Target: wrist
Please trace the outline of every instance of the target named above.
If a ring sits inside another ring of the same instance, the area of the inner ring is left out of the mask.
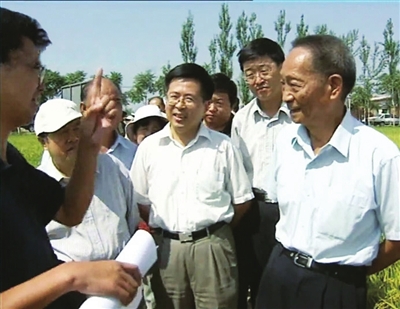
[[[74,291],[78,291],[80,288],[79,286],[81,283],[79,279],[79,273],[75,271],[75,266],[77,262],[65,262],[57,267],[58,272],[58,276],[57,277],[61,286],[62,286],[63,291],[66,293]]]

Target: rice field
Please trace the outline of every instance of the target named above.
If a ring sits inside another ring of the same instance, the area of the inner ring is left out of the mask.
[[[375,275],[370,276],[368,282],[369,287],[368,292],[368,309],[400,309],[400,260],[397,263]],[[19,149],[30,164],[37,166],[40,161],[42,150],[41,146],[37,140],[35,135],[28,133],[18,135],[16,134],[10,136],[10,142]],[[400,147],[400,127],[377,127],[376,129],[386,135]]]

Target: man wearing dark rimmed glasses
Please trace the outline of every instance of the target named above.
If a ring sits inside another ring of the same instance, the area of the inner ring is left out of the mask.
[[[81,137],[78,148],[76,167],[67,186],[63,188],[61,184],[29,164],[18,151],[8,141],[9,134],[16,128],[31,121],[37,108],[37,102],[43,90],[44,69],[40,62],[40,53],[51,43],[46,33],[35,20],[23,14],[0,8],[0,121],[0,220],[0,242],[1,246],[0,265],[0,296],[2,308],[26,308],[77,309],[86,298],[85,294],[91,294],[113,296],[121,300],[125,305],[131,302],[140,283],[140,275],[137,267],[112,261],[62,263],[56,258],[46,233],[45,226],[53,219],[67,226],[74,226],[80,223],[87,210],[93,195],[95,169],[103,131],[109,127],[111,121],[115,116],[115,106],[107,96],[100,96],[102,69],[95,76],[95,86],[89,97],[94,106],[86,111],[82,118],[81,127]]]
[[[265,179],[269,171],[275,140],[281,129],[291,121],[288,110],[282,102],[282,95],[279,70],[285,58],[284,53],[278,43],[266,38],[259,38],[248,43],[238,54],[239,64],[249,88],[255,97],[243,108],[238,111],[233,119],[231,135],[232,140],[242,153],[247,174],[251,182],[256,197],[251,208],[235,231],[235,236],[238,255],[239,275],[239,308],[246,308],[246,300],[249,286],[251,293],[251,304],[254,305],[262,270],[267,261],[275,241],[275,225],[279,218],[278,204],[268,198],[265,186]]]

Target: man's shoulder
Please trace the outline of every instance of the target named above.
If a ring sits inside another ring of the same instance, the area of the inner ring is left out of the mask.
[[[256,103],[256,99],[254,99],[252,100],[242,108],[237,111],[233,119],[234,119],[234,122],[242,121],[248,118],[251,113],[252,115],[252,112]]]

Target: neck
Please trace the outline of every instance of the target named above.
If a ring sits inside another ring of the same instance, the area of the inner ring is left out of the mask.
[[[10,129],[4,121],[1,121],[0,126],[0,143],[1,159],[5,162],[7,162],[7,154],[6,156],[7,148],[7,144],[8,138],[12,130]]]
[[[336,111],[334,115],[330,115],[327,117],[321,118],[319,123],[315,125],[311,126],[307,126],[308,133],[310,137],[311,143],[313,149],[315,154],[318,154],[321,148],[329,142],[337,128],[341,123],[346,112],[346,110],[343,106],[343,109]]]
[[[72,175],[73,170],[75,163],[76,162],[57,162],[53,160],[53,163],[57,169],[58,170],[64,175],[67,177],[71,177]]]
[[[269,98],[266,100],[261,101],[261,100],[258,99],[258,104],[262,111],[270,117],[272,117],[275,115],[276,115],[282,104],[282,98],[281,93],[280,95],[274,98]]]
[[[171,126],[171,134],[174,140],[178,141],[181,145],[185,146],[189,144],[189,142],[195,138],[198,132],[199,128],[198,126],[196,130],[192,130],[186,131],[184,132],[176,129]]]
[[[204,122],[207,127],[213,130],[220,132],[224,130],[228,122],[229,121],[225,122],[225,123],[221,125],[210,123]]]
[[[107,152],[115,142],[117,138],[117,134],[119,134],[114,130],[111,131],[106,133],[103,137],[101,144],[101,152]]]

